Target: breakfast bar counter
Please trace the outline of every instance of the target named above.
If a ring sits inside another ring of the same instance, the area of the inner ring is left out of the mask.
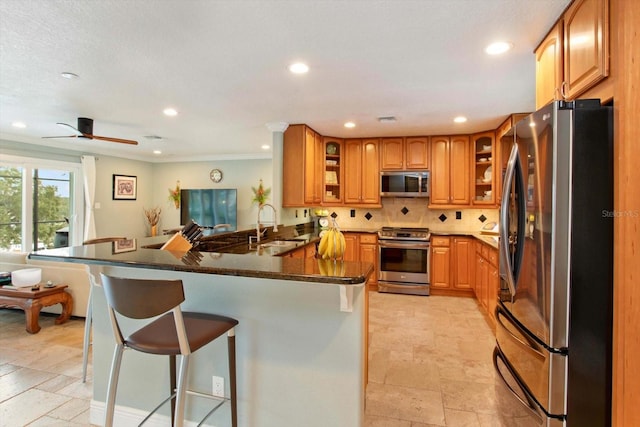
[[[239,325],[236,329],[238,412],[239,426],[266,427],[347,425],[360,427],[364,422],[364,409],[366,314],[366,280],[374,268],[370,263],[340,262],[340,268],[323,269],[322,260],[273,256],[278,254],[277,246],[265,246],[258,250],[242,254],[191,251],[183,253],[154,249],[169,236],[141,239],[129,244],[108,243],[40,251],[29,254],[32,259],[88,264],[96,282],[100,281],[100,273],[120,277],[155,279],[182,279],[185,291],[183,310],[214,313],[239,319]],[[116,425],[137,425],[154,406],[164,399],[169,388],[169,373],[165,359],[157,356],[126,352],[123,360],[117,398],[115,419]],[[103,425],[106,390],[114,343],[102,289],[97,282],[93,292],[93,394],[90,419],[92,424]],[[224,377],[227,394],[228,388],[225,344],[215,342],[200,350],[192,362],[190,385],[195,391],[212,392],[212,376]],[[199,420],[208,412],[210,403],[205,399],[189,398],[185,412],[187,420]],[[229,409],[225,405],[207,420],[207,425],[230,425]],[[170,408],[166,405],[154,417],[158,423],[166,423],[170,416]],[[145,372],[145,381],[129,379],[141,377],[140,370]]]

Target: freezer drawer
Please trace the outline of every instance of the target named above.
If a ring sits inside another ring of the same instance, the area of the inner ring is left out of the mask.
[[[507,426],[530,427],[562,427],[567,426],[562,419],[548,416],[527,390],[524,387],[498,347],[495,347],[493,355],[493,362],[497,373],[495,386],[496,402],[501,425]]]
[[[566,354],[549,349],[517,323],[500,304],[496,310],[496,338],[500,351],[521,382],[523,387],[542,408],[550,415],[564,416],[566,412],[566,383],[567,359]]]

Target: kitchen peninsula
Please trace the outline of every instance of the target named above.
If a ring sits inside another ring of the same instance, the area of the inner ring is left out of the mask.
[[[125,251],[110,243],[37,251],[29,256],[34,259],[88,264],[97,281],[100,273],[121,277],[179,279],[184,282],[186,300],[183,304],[183,310],[209,312],[234,317],[240,322],[236,330],[239,426],[291,426],[362,425],[364,412],[366,314],[365,283],[374,268],[370,263],[345,262],[343,274],[332,276],[321,270],[317,259],[271,256],[272,246],[244,254],[192,251],[181,254],[152,248],[167,240],[168,235],[138,240]],[[169,388],[169,374],[165,358],[127,352],[122,365],[116,411],[116,423],[127,424],[137,423],[164,397]],[[93,348],[93,399],[91,405],[91,423],[102,425],[108,377],[114,344],[103,293],[97,285],[94,289]],[[200,350],[192,362],[190,384],[192,389],[211,392],[212,376],[227,376],[225,343],[214,343]],[[190,420],[202,419],[210,408],[208,401],[192,397],[187,400],[186,417]],[[209,425],[230,425],[229,410],[223,407],[206,420]],[[161,408],[158,422],[167,422],[169,406]],[[301,239],[296,245],[308,244]],[[228,394],[228,381],[224,383]]]

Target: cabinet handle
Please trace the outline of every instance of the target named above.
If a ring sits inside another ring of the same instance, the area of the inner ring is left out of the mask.
[[[563,81],[560,88],[560,94],[563,100],[566,100],[567,98],[565,91],[566,83],[566,81]]]

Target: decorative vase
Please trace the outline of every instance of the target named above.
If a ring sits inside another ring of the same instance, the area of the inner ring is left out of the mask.
[[[151,235],[152,237],[157,236],[157,225],[152,225],[151,228]]]
[[[174,204],[176,209],[179,209],[180,205],[180,201],[181,200],[178,199],[174,200]]]

